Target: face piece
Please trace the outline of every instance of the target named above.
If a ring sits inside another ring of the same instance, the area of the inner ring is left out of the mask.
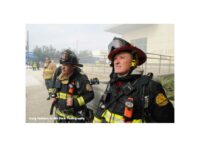
[[[128,73],[132,65],[132,55],[130,53],[124,52],[122,52],[120,53],[116,55],[115,54],[114,61],[114,71],[116,74],[123,75]]]

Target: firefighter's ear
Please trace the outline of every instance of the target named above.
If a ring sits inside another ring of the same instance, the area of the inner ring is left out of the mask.
[[[133,59],[131,62],[131,67],[136,67],[137,65],[137,61]]]

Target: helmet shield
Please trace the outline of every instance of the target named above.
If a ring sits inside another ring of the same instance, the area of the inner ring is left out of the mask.
[[[132,45],[125,40],[124,40],[120,38],[114,37],[110,44],[108,46],[108,59],[113,62],[113,59],[115,55],[121,52],[128,52],[132,54],[136,54],[138,58],[138,65],[139,65],[143,64],[146,60],[146,55],[142,50],[137,47]]]

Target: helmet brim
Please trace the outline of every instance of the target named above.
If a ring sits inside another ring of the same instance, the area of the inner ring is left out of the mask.
[[[137,55],[138,59],[138,65],[141,65],[146,61],[147,57],[145,53],[141,50],[138,48],[134,46],[123,46],[123,47],[115,49],[109,53],[111,54],[108,55],[108,59],[111,61],[113,61],[114,56],[120,53],[120,52],[124,52],[125,51],[130,52],[134,51]]]
[[[83,67],[83,65],[81,64],[75,64],[70,62],[66,62],[60,61],[60,64],[64,64],[65,65],[69,64],[74,65],[79,67]]]

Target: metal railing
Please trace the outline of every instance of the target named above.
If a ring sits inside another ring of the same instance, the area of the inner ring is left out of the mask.
[[[156,76],[168,74],[173,74],[174,72],[174,56],[163,55],[151,53],[146,53],[147,55],[147,61],[142,65],[137,67],[136,72],[140,72],[146,74],[149,72],[152,72]],[[99,77],[99,79],[106,80],[110,79],[109,78],[110,72],[111,74],[112,68],[110,67],[110,63],[105,62],[109,60],[107,60],[107,55],[101,55],[103,56],[99,56],[99,60],[98,61],[97,59],[95,64],[87,63],[82,63],[84,64],[83,71],[90,77]],[[84,59],[87,59],[85,56]]]
[[[145,74],[149,72],[153,72],[155,75],[159,75],[172,74],[174,73],[174,56],[164,55],[157,54],[151,53],[147,53],[147,61],[141,66],[144,70],[144,72]]]

